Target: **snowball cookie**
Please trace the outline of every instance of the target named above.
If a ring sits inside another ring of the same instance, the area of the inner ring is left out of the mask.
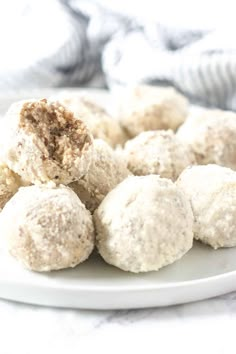
[[[176,130],[184,121],[187,115],[188,109],[188,102],[186,98],[180,94],[173,88],[165,88],[143,85],[126,89],[122,97],[124,96],[123,102],[121,98],[120,108],[118,110],[121,123],[131,138],[134,137],[143,131],[165,129],[171,129]]]
[[[198,164],[209,164],[213,163],[234,169],[236,169],[236,114],[229,111],[199,109],[194,111],[180,128],[177,133],[178,138],[183,142],[189,144],[195,154]]]
[[[92,155],[92,137],[83,122],[74,118],[73,114],[58,103],[48,103],[46,99],[40,100],[22,101],[12,105],[4,118],[4,129],[1,133],[3,143],[2,150],[3,159],[12,170],[31,183],[54,181],[54,182],[67,184],[83,176],[88,170]]]
[[[99,139],[94,139],[94,157],[87,174],[78,181],[74,182],[69,185],[75,192],[90,211],[93,212],[99,205],[104,198],[114,187],[132,173],[128,169],[124,160],[104,141]]]
[[[0,210],[1,210],[11,197],[16,193],[18,189],[22,184],[23,183],[20,177],[8,168],[5,164],[1,163],[0,164]]]
[[[211,246],[216,249],[220,247],[231,247],[236,246],[236,173],[230,169],[215,165],[207,165],[205,166],[194,166],[183,171],[176,183],[185,193],[190,200],[192,207],[195,220],[194,223],[194,234],[195,238]]]
[[[178,141],[178,140],[172,130],[165,131],[162,130],[158,131],[150,131],[141,133],[136,137],[129,141],[125,144],[124,153],[128,164],[128,168],[136,175],[158,174],[162,177],[171,178],[169,179],[175,180],[186,167],[195,163],[195,158],[193,153],[189,147]]]
[[[74,267],[83,261],[88,258],[94,247],[94,232],[91,214],[85,207],[73,191],[67,187],[49,188],[45,185],[37,186],[22,187],[5,206],[1,214],[0,230],[2,235],[6,237],[10,254],[22,263],[26,267],[35,271],[47,271],[60,269],[70,267]]]
[[[123,145],[127,138],[126,134],[121,127],[118,121],[110,116],[104,109],[90,98],[84,95],[78,95],[78,93],[62,93],[52,98],[59,101],[66,107],[74,113],[76,117],[83,121],[88,127],[95,138],[103,139],[110,145],[114,147],[117,145]]]
[[[94,217],[97,234],[97,245],[99,252],[106,262],[126,271],[137,272],[144,272],[157,270],[179,259],[192,247],[193,239],[192,227],[193,225],[193,217],[191,207],[189,202],[181,190],[170,180],[161,178],[156,175],[150,175],[141,177],[135,176],[129,177],[122,182],[107,195],[95,212]]]

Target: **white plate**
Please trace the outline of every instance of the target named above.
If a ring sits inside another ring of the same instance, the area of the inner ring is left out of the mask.
[[[43,274],[27,271],[13,259],[1,251],[0,255],[0,297],[7,299],[29,303],[52,306],[97,309],[112,309],[139,308],[155,306],[164,306],[194,301],[219,295],[236,290],[236,248],[215,250],[196,242],[192,250],[179,261],[156,272],[141,274],[133,274],[121,271],[104,263],[98,255],[93,255],[88,261],[74,269],[59,271]],[[8,104],[15,100],[31,97],[42,97],[50,95],[52,90],[41,90],[9,97],[0,96],[0,115],[6,109]],[[106,97],[105,92],[91,91],[102,103]]]

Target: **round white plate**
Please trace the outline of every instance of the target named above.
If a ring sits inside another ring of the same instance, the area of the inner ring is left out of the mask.
[[[114,267],[107,265],[96,253],[87,261],[75,268],[47,273],[36,273],[25,270],[20,264],[2,251],[0,253],[0,297],[17,301],[41,305],[65,307],[96,309],[113,309],[140,308],[156,306],[164,306],[194,301],[219,295],[236,290],[236,248],[222,249],[215,251],[209,247],[196,242],[192,250],[179,261],[156,272],[140,274],[133,274],[119,270]],[[5,97],[0,95],[0,114],[3,114],[9,104],[16,100],[33,97],[46,97],[56,90],[42,90],[29,93],[22,93]],[[96,96],[99,101],[106,103],[107,93],[89,90],[91,94]]]

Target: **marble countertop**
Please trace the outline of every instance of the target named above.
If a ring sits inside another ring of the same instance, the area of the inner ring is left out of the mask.
[[[58,354],[91,353],[95,351],[99,353],[127,353],[177,353],[185,354],[206,353],[235,353],[236,303],[236,292],[212,299],[194,303],[163,308],[154,308],[141,310],[107,311],[96,311],[48,308],[17,303],[0,300],[0,354],[43,354]]]

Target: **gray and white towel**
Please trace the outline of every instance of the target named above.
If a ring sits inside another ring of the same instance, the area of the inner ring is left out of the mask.
[[[114,10],[111,6],[107,7],[98,0],[10,0],[0,4],[0,41],[1,45],[0,66],[0,92],[13,91],[29,88],[42,87],[87,86],[102,87],[106,85],[110,88],[136,83],[148,83],[162,85],[172,85],[185,94],[195,103],[227,109],[236,110],[236,43],[233,33],[236,26],[231,22],[226,25],[213,28],[199,27],[195,28],[165,23],[160,16],[140,17]]]

